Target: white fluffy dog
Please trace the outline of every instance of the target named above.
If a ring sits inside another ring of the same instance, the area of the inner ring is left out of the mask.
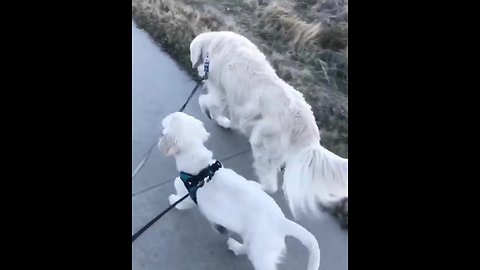
[[[246,38],[233,32],[222,31],[199,34],[190,44],[190,52],[192,67],[197,68],[200,76],[204,75],[203,64],[208,57],[210,65],[208,79],[204,82],[209,94],[200,96],[199,101],[202,111],[221,126],[240,130],[249,137],[254,159],[254,169],[264,189],[269,192],[277,192],[277,174],[281,167],[285,165],[283,189],[286,195],[292,213],[296,216],[297,209],[319,213],[317,201],[329,208],[348,198],[348,159],[341,158],[320,145],[320,136],[311,107],[306,102],[302,94],[278,77],[262,52]]]
[[[274,200],[262,190],[260,185],[256,182],[247,180],[230,169],[220,168],[214,174],[211,180],[197,190],[196,197],[200,211],[216,228],[225,228],[240,235],[243,240],[243,245],[232,238],[227,239],[228,248],[233,251],[235,255],[246,254],[254,266],[256,270],[275,270],[285,248],[284,239],[286,235],[292,236],[300,240],[309,250],[308,270],[318,270],[320,262],[320,251],[316,238],[307,230],[293,221],[288,220]],[[212,157],[212,153],[202,144],[208,139],[209,134],[205,129],[202,122],[184,113],[177,112],[169,115],[162,122],[164,129],[162,138],[159,143],[160,150],[166,155],[175,157],[178,172],[196,175],[216,162]],[[171,205],[189,192],[181,179],[177,177],[174,184],[177,194],[171,194],[169,198]],[[187,209],[196,205],[190,197],[176,206],[179,209]]]

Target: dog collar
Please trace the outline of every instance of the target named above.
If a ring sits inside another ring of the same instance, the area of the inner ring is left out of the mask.
[[[209,64],[210,64],[208,55],[208,53],[204,62],[204,78],[205,80],[208,79],[209,68]]]
[[[184,184],[192,200],[197,204],[197,197],[196,199],[197,190],[204,185],[205,181],[208,182],[211,180],[215,173],[218,169],[222,168],[222,164],[218,161],[201,170],[199,174],[195,175],[192,175],[184,172],[180,172],[180,178]]]

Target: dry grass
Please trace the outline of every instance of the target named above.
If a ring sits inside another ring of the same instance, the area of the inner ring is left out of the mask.
[[[313,108],[321,134],[323,146],[344,157],[348,157],[348,4],[348,0],[269,0],[260,5],[254,0],[132,0],[132,15],[138,26],[144,29],[192,75],[196,76],[190,67],[189,52],[189,44],[196,35],[205,31],[226,30],[234,31],[246,36],[264,52],[276,70],[279,76],[304,94],[308,102]]]

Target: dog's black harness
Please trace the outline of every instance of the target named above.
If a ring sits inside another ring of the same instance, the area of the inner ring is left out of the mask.
[[[189,194],[192,200],[197,204],[197,190],[205,184],[205,181],[208,182],[211,180],[215,173],[218,169],[222,168],[222,164],[217,160],[215,163],[202,170],[198,175],[192,175],[184,172],[180,172],[180,178],[183,182],[188,191]]]

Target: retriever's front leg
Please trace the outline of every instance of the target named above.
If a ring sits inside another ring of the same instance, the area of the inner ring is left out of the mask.
[[[211,119],[217,122],[218,125],[225,128],[231,128],[231,122],[228,118],[223,115],[223,109],[220,99],[214,93],[210,93],[205,95],[201,95],[199,98],[199,104],[202,111],[205,114]]]

